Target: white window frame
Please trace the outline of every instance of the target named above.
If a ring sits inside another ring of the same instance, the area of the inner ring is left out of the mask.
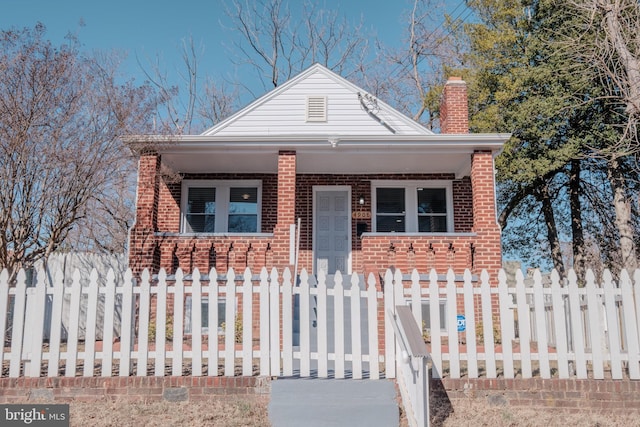
[[[447,318],[447,302],[446,298],[438,298],[438,306],[439,310],[438,315],[440,319],[440,332],[445,334],[448,330],[447,325],[448,316]],[[424,325],[420,328],[422,332],[426,331],[431,333],[430,320],[424,317],[424,313],[423,306],[428,306],[430,310],[430,298],[421,298],[420,302],[421,306],[421,311],[423,315],[423,319]],[[412,308],[413,301],[409,300],[408,305]]]
[[[230,189],[237,187],[248,187],[257,188],[257,227],[256,231],[250,233],[261,233],[262,191],[262,182],[258,180],[182,180],[180,216],[181,220],[180,229],[182,233],[212,234],[211,233],[195,232],[187,231],[187,226],[186,213],[188,202],[188,188],[203,188],[212,187],[216,189],[216,212],[215,229],[214,233],[233,234],[247,234],[245,233],[228,233],[229,203]]]
[[[377,233],[377,188],[404,188],[405,192],[405,233],[438,234],[443,232],[418,232],[418,211],[417,194],[418,188],[430,188],[445,189],[446,205],[447,234],[454,231],[453,198],[453,185],[452,181],[446,180],[371,180],[372,198],[372,231]]]

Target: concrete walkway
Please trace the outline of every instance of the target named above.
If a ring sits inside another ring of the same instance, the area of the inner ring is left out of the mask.
[[[399,425],[399,409],[397,405],[394,383],[389,380],[370,380],[294,378],[272,380],[271,399],[268,407],[269,417],[273,427],[329,427],[333,426],[364,427],[395,427]]]

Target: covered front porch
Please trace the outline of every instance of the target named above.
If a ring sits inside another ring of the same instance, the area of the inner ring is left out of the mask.
[[[383,270],[389,267],[414,268],[427,272],[430,268],[478,271],[482,269],[497,270],[500,266],[500,233],[495,221],[495,200],[493,180],[493,157],[503,142],[500,136],[466,134],[411,137],[279,137],[228,141],[214,136],[187,136],[158,145],[153,151],[141,152],[137,220],[132,232],[131,263],[135,272],[145,268],[190,271],[196,266],[200,271],[267,267],[305,269],[311,273],[320,270],[364,273]],[[217,225],[224,214],[226,227],[205,228],[210,201],[200,199],[202,191],[190,192],[191,188],[214,188],[218,197],[214,207]],[[228,199],[221,203],[222,193]],[[198,203],[203,212],[196,212]]]

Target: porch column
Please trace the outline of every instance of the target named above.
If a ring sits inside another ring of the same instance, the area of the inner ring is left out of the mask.
[[[145,153],[140,155],[138,171],[136,210],[135,222],[131,230],[129,246],[129,265],[135,274],[141,273],[144,268],[156,269],[160,267],[154,264],[154,257],[155,242],[154,233],[157,225],[158,185],[158,177],[160,166],[160,156],[156,153]]]
[[[471,177],[473,212],[473,231],[477,233],[477,240],[475,245],[474,262],[475,270],[479,272],[483,269],[487,270],[491,277],[496,277],[502,261],[501,254],[501,231],[497,223],[495,189],[493,156],[490,151],[475,151],[472,157]]]
[[[274,241],[272,246],[273,254],[273,262],[277,268],[283,268],[292,265],[289,263],[290,247],[290,226],[295,223],[295,214],[296,206],[295,202],[296,192],[296,151],[280,151],[278,157],[278,174],[277,197],[277,220],[274,232]]]

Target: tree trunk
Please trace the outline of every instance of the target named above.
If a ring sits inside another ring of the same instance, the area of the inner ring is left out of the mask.
[[[620,258],[620,267],[631,272],[637,268],[638,264],[634,239],[634,230],[632,222],[631,203],[627,195],[624,173],[621,169],[620,161],[616,158],[614,158],[608,162],[608,176],[613,192],[613,200],[615,215],[615,224],[619,234]]]
[[[569,180],[569,189],[572,238],[573,266],[578,278],[584,278],[585,269],[584,248],[584,237],[582,221],[580,195],[581,191],[581,164],[579,159],[572,159]]]
[[[542,210],[547,230],[547,237],[550,247],[551,255],[554,267],[561,276],[564,276],[565,272],[565,268],[557,229],[553,209],[553,205],[550,194],[548,184],[544,184],[540,189],[537,195],[538,200],[542,203]]]

